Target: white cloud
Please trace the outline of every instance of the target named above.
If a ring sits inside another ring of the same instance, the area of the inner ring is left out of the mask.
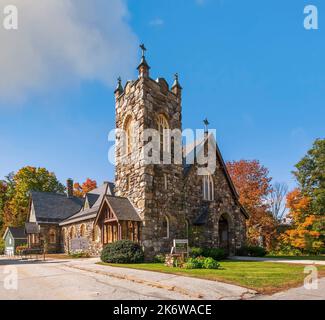
[[[18,31],[6,30],[2,27],[3,8],[8,4],[8,0],[0,0],[0,100],[15,99],[23,99],[34,93],[50,90],[59,87],[77,83],[83,80],[98,80],[108,85],[115,85],[117,75],[124,77],[130,76],[136,65],[138,40],[126,21],[128,12],[125,0],[11,0],[10,4],[18,6],[19,27]]]

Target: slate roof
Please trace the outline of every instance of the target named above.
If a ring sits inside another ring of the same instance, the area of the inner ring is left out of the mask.
[[[58,223],[66,219],[74,214],[80,210],[85,200],[75,197],[68,198],[65,194],[52,193],[42,192],[32,192],[31,194],[33,206],[35,211],[36,221],[39,223]]]
[[[96,217],[99,209],[104,197],[107,195],[114,196],[114,184],[110,182],[104,182],[104,184],[97,188],[86,194],[86,199],[89,205],[89,208],[85,208],[84,206],[76,213],[63,221],[61,221],[60,225],[65,225],[80,221],[91,219]]]
[[[106,196],[106,198],[109,204],[113,210],[116,216],[119,221],[142,221],[136,210],[133,206],[129,199],[127,198],[122,197]]]
[[[27,239],[27,236],[26,236],[24,227],[8,227],[3,237],[4,240],[9,230],[12,235],[14,239]]]

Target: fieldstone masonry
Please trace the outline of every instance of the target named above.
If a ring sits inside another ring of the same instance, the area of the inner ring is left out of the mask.
[[[148,258],[162,252],[168,253],[171,248],[173,239],[181,239],[189,237],[191,246],[219,247],[219,238],[218,223],[221,215],[228,221],[229,233],[229,253],[233,254],[236,248],[241,246],[245,240],[245,217],[236,197],[229,183],[229,176],[226,175],[223,160],[218,158],[217,169],[213,176],[215,201],[203,202],[202,191],[202,176],[197,175],[197,166],[193,165],[186,175],[183,164],[146,164],[139,158],[140,152],[147,142],[143,137],[145,129],[158,129],[158,118],[161,114],[166,118],[169,128],[182,130],[182,114],[181,99],[182,89],[178,82],[178,76],[176,76],[174,85],[170,89],[166,80],[159,78],[155,81],[149,77],[149,67],[143,56],[139,69],[139,79],[127,82],[123,90],[120,84],[115,92],[116,102],[116,128],[126,130],[125,125],[131,121],[133,125],[134,141],[132,153],[125,154],[122,139],[117,138],[116,151],[116,164],[115,191],[118,196],[128,197],[137,209],[143,221],[141,242]],[[194,225],[203,207],[207,207],[208,213],[207,223],[198,227]],[[169,234],[166,234],[166,217],[169,225]]]

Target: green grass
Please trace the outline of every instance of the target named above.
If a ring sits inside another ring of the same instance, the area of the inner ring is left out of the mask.
[[[291,260],[310,260],[325,261],[325,255],[311,256],[282,256],[268,255],[265,257],[270,258],[275,258]]]
[[[292,287],[303,286],[305,276],[304,272],[304,265],[299,265],[279,263],[242,261],[221,261],[221,269],[215,270],[206,270],[202,269],[190,270],[178,268],[173,268],[167,267],[162,264],[144,263],[146,264],[129,264],[125,265],[121,264],[111,264],[99,263],[103,265],[109,265],[115,267],[119,267],[160,272],[185,276],[219,281],[237,285],[252,289],[265,294],[275,293]],[[325,267],[317,267],[321,275],[325,276]]]

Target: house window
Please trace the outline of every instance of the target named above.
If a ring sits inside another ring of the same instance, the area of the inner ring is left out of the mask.
[[[169,231],[170,227],[169,218],[166,216],[164,216],[163,225],[163,229],[164,235],[162,236],[166,239],[168,239],[170,235],[170,229]]]
[[[56,242],[56,231],[53,229],[51,229],[49,235],[49,241],[51,244],[55,244]]]
[[[9,245],[12,245],[12,240],[13,239],[9,238]]]
[[[80,237],[85,237],[85,226],[83,223],[80,228]]]
[[[214,185],[213,180],[211,175],[205,175],[207,176],[203,176],[203,199],[207,201],[213,201],[214,199]]]
[[[131,116],[129,116],[126,121],[125,124],[124,128],[125,132],[126,146],[126,153],[127,155],[131,154],[133,146],[133,121]]]
[[[158,116],[158,130],[160,138],[160,157],[162,161],[163,159],[163,154],[168,151],[168,140],[167,140],[169,135],[168,134],[167,135],[165,130],[169,129],[168,121],[167,120],[165,116],[161,114],[161,115]]]

